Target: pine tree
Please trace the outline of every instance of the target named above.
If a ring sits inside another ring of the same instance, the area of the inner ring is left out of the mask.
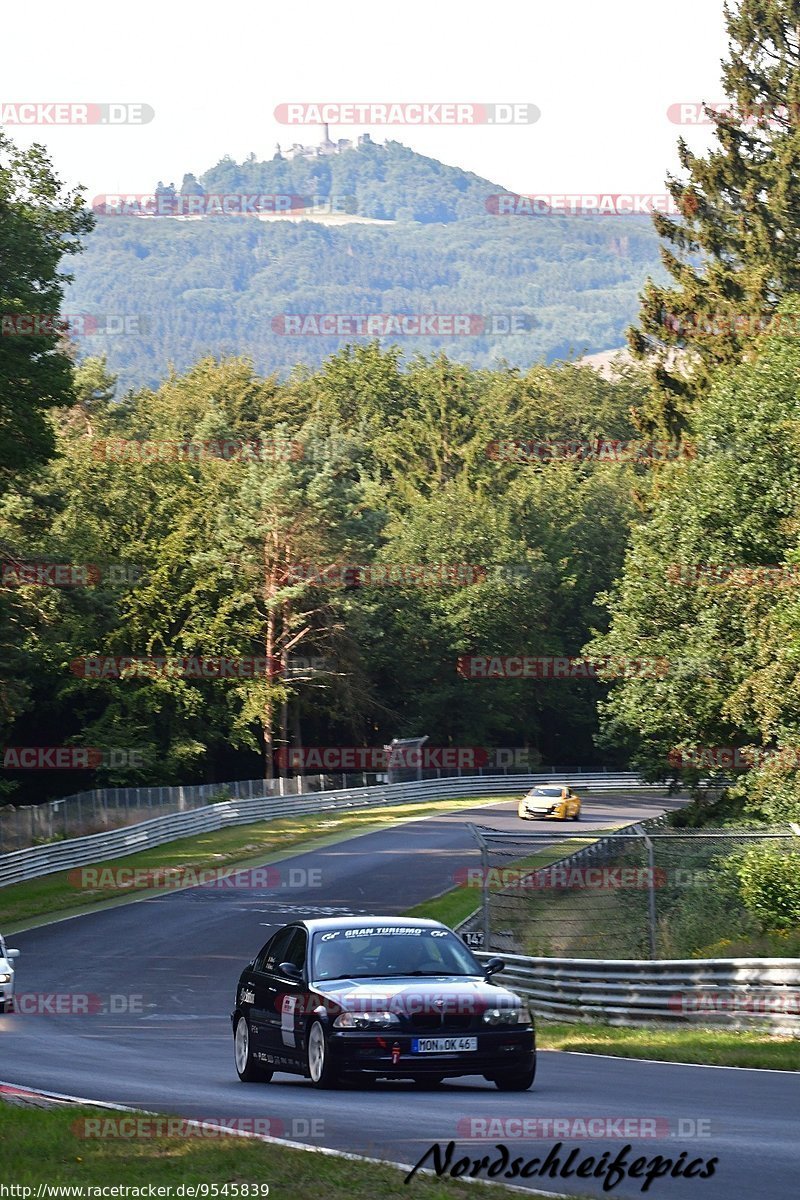
[[[713,121],[718,145],[705,156],[694,155],[681,137],[677,153],[686,178],[667,177],[667,187],[681,216],[654,215],[654,224],[664,243],[660,256],[673,281],[664,287],[649,279],[643,292],[638,326],[628,329],[628,341],[635,356],[649,362],[654,385],[650,400],[639,416],[642,426],[651,433],[680,433],[694,403],[706,393],[716,367],[743,359],[767,326],[782,295],[800,289],[800,0],[741,0],[735,7],[725,4],[725,17],[730,43],[729,55],[722,65],[723,88],[729,104],[719,113],[706,106],[706,116]]]

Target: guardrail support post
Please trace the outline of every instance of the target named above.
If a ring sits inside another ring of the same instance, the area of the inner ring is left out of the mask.
[[[650,957],[653,961],[658,957],[657,948],[656,925],[657,921],[655,895],[655,866],[654,845],[652,840],[641,825],[634,825],[634,830],[642,835],[647,852],[648,864],[647,887],[648,899],[648,926]]]

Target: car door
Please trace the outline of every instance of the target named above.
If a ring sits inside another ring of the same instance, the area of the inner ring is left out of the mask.
[[[266,998],[263,1027],[265,1051],[273,1063],[288,1065],[298,1062],[301,1049],[298,1031],[302,1024],[303,1002],[307,992],[306,980],[294,978],[281,970],[282,963],[290,963],[304,974],[307,945],[307,932],[303,927],[293,926],[284,931],[289,936],[274,945],[264,963],[264,994]]]
[[[302,974],[300,979],[285,975],[280,969],[280,961],[275,969],[278,989],[276,1009],[278,1018],[275,1027],[276,1054],[297,1061],[301,1059],[304,1048],[302,1033],[309,994],[305,971],[308,942],[308,934],[304,928],[298,926],[281,962],[291,964]]]
[[[294,927],[286,927],[277,932],[264,947],[255,961],[251,975],[251,989],[250,1026],[254,1049],[262,1053],[268,1052],[271,1045],[270,1030],[276,1015],[275,1005],[277,996],[277,983],[274,976],[274,969],[277,963],[284,961],[284,953],[288,948],[294,933]]]

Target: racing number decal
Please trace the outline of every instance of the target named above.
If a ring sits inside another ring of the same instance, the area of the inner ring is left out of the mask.
[[[294,1025],[294,1016],[297,1000],[296,996],[284,995],[281,1007],[281,1025],[282,1041],[284,1045],[294,1047],[296,1044]]]

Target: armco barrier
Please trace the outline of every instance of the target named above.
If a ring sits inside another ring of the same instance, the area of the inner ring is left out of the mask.
[[[246,800],[232,800],[181,813],[171,814],[119,829],[11,852],[0,856],[0,887],[56,872],[125,856],[188,836],[236,825],[275,819],[285,816],[342,809],[385,806],[426,800],[521,793],[539,782],[552,781],[553,775],[519,775],[424,780],[348,790]],[[623,789],[654,790],[663,785],[645,784],[634,773],[559,775],[559,781],[591,791]]]
[[[507,969],[497,979],[525,997],[535,1015],[560,1021],[599,1021],[622,1026],[639,1026],[654,1023],[714,1025],[740,1029],[766,1027],[773,1032],[800,1036],[800,959],[700,959],[647,961],[538,958],[502,954]],[[487,960],[495,955],[478,951],[477,958]]]
[[[579,767],[541,765],[518,769],[458,768],[423,768],[403,775],[360,771],[283,776],[268,780],[264,778],[169,786],[100,787],[33,805],[0,804],[0,854],[47,843],[59,839],[72,839],[136,824],[172,813],[181,813],[225,800],[242,800],[285,797],[382,785],[411,778],[419,780],[499,775],[511,777],[532,772],[550,779],[594,774]]]

